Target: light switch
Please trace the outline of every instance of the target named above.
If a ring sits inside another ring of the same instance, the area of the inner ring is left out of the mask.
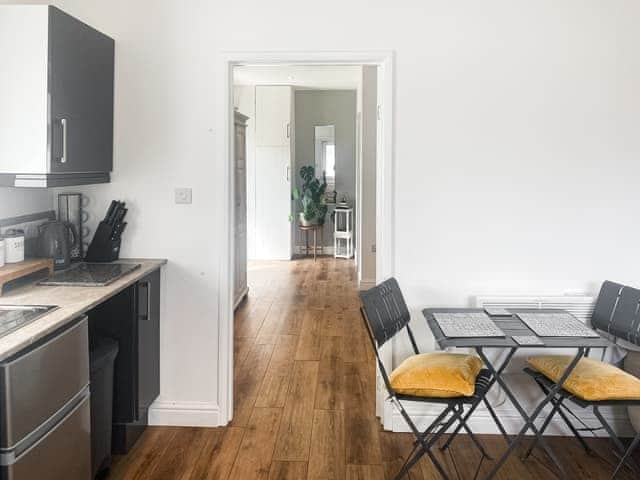
[[[175,188],[175,204],[192,204],[192,188]]]

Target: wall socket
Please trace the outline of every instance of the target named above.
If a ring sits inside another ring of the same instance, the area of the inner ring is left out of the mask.
[[[192,188],[175,188],[174,195],[175,193],[175,204],[192,204]]]

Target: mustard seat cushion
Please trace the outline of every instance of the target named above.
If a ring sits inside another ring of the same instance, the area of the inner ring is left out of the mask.
[[[623,400],[640,400],[640,379],[610,364],[589,358],[582,358],[563,385],[564,389],[579,398],[588,401]],[[556,356],[540,356],[532,357],[527,360],[530,366],[554,382],[558,381],[573,358],[572,356],[554,355]]]
[[[477,357],[471,355],[440,352],[434,352],[411,356],[402,362],[391,374],[389,378],[392,387],[397,393],[407,395],[436,398],[447,398],[463,396],[470,396],[474,395],[476,378],[482,367],[482,361]]]

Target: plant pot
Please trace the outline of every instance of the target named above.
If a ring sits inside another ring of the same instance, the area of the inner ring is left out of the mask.
[[[306,220],[303,213],[301,211],[299,214],[299,224],[302,226],[307,227],[312,226],[321,225],[325,222],[323,222],[318,218],[314,218],[310,220]]]

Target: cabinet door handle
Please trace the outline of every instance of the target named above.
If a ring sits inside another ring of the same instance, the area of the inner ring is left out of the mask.
[[[68,156],[67,153],[67,130],[68,122],[66,118],[62,118],[61,120],[62,130],[62,155],[60,159],[60,163],[67,163]]]
[[[139,289],[144,287],[146,290],[146,303],[144,312],[139,312],[139,321],[148,321],[150,317],[150,306],[151,302],[150,293],[151,291],[149,282],[141,282],[139,285]]]
[[[287,123],[286,126],[286,138],[289,139],[290,137],[290,131],[291,127],[290,123]]]

